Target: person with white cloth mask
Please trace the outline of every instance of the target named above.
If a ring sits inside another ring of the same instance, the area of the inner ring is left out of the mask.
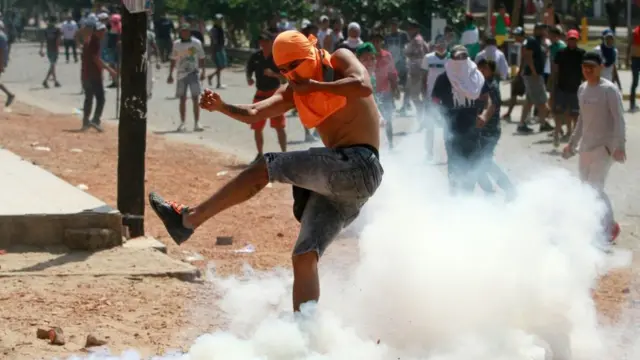
[[[485,82],[484,77],[470,57],[465,46],[458,45],[451,50],[451,59],[445,63],[445,72],[437,77],[432,93],[432,101],[443,107],[449,123],[445,144],[448,160],[448,173],[450,190],[452,194],[473,192],[477,179],[474,175],[479,147],[479,133],[477,127],[477,119],[480,112],[488,100],[489,87]]]
[[[509,66],[507,62],[506,57],[502,51],[497,47],[497,43],[496,39],[492,35],[485,40],[485,48],[474,58],[477,64],[481,59],[494,61],[496,65],[496,72],[499,76],[501,80],[507,80],[509,77]]]
[[[626,162],[626,127],[621,93],[612,82],[601,77],[602,65],[603,61],[601,55],[595,52],[587,52],[582,59],[582,72],[586,81],[579,86],[578,93],[580,112],[577,124],[567,146],[563,149],[563,158],[569,158],[577,152],[579,156],[578,162],[580,179],[594,188],[605,205],[607,210],[603,218],[603,228],[606,236],[612,244],[620,233],[620,226],[615,220],[610,200],[604,191],[606,179],[610,169],[614,162],[622,163]]]
[[[338,45],[336,50],[339,48],[345,48],[350,50],[355,53],[355,51],[363,42],[360,37],[361,33],[361,29],[360,25],[356,22],[351,22],[348,26],[348,36],[346,40],[342,43]]]

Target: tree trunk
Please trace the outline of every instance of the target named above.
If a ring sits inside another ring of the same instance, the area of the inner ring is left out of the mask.
[[[522,10],[522,0],[514,0],[513,13],[512,11],[511,18],[511,30],[513,31],[516,27],[520,26],[524,26],[524,24],[519,24],[520,14]]]
[[[145,181],[146,120],[147,114],[147,63],[146,58],[147,36],[147,12],[131,14],[125,8],[122,15],[123,30],[122,35],[122,48],[128,50],[122,52],[121,69],[121,84],[122,90],[119,121],[118,136],[119,142],[118,146],[117,205],[123,216],[123,225],[128,226],[130,235],[136,237],[144,235]]]

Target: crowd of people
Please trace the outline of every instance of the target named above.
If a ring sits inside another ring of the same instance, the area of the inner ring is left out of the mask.
[[[426,159],[434,162],[435,133],[442,133],[452,193],[473,191],[476,185],[488,193],[496,192],[490,178],[510,199],[515,196],[514,186],[492,157],[501,136],[501,119],[509,121],[518,96],[526,97],[516,131],[522,134],[533,133],[530,124],[537,120],[540,132],[551,132],[555,148],[566,142],[563,154],[567,157],[577,151],[587,160],[580,161],[580,173],[583,179],[598,188],[606,201],[603,184],[611,162],[606,160],[624,161],[624,120],[617,67],[619,61],[613,31],[604,31],[600,45],[588,52],[578,46],[580,35],[575,29],[564,30],[552,13],[546,14],[529,37],[521,26],[510,31],[511,22],[504,5],[498,5],[489,29],[483,33],[476,24],[473,14],[466,14],[460,34],[448,25],[430,41],[422,37],[420,24],[411,19],[401,22],[397,18],[365,30],[356,22],[347,23],[340,17],[321,16],[315,21],[303,20],[296,31],[296,23],[288,20],[286,13],[279,13],[253,39],[258,48],[246,63],[247,86],[255,86],[253,104],[260,104],[274,97],[286,83],[296,93],[295,81],[285,75],[275,59],[274,43],[280,34],[294,31],[306,37],[322,57],[347,50],[365,68],[372,90],[378,124],[384,129],[389,148],[394,146],[394,117],[405,116],[413,110],[418,131],[424,131]],[[221,79],[228,62],[226,51],[229,39],[224,24],[224,16],[218,13],[213,20],[213,26],[207,29],[203,20],[195,17],[182,17],[177,26],[166,14],[150,24],[148,32],[148,95],[152,96],[152,53],[159,69],[161,62],[170,62],[167,83],[175,83],[181,121],[177,131],[186,130],[187,105],[191,99],[195,131],[204,131],[199,122],[204,80],[217,89],[225,89]],[[103,9],[96,13],[87,13],[78,23],[68,16],[60,23],[52,16],[43,32],[40,54],[48,59],[48,68],[42,85],[47,89],[51,81],[56,88],[62,86],[56,75],[57,59],[63,49],[66,62],[81,62],[82,89],[84,96],[82,129],[102,131],[101,118],[105,103],[105,88],[118,87],[118,68],[122,27],[120,14]],[[263,158],[263,133],[267,120],[276,132],[281,151],[287,151],[286,120],[282,112],[266,113],[270,116],[251,123],[257,152],[256,160]],[[316,116],[318,110],[297,101],[291,110],[301,117],[305,126],[305,141],[328,140],[311,122],[305,122],[305,118]],[[507,111],[501,116],[500,81],[511,81],[511,97]],[[6,65],[9,51],[8,42],[0,31],[0,53]],[[332,66],[325,65],[319,80],[330,83],[335,76]],[[323,111],[331,113],[332,102],[317,96],[317,101],[324,102]],[[294,73],[303,78],[313,78],[310,67],[305,71],[299,69]],[[205,64],[209,55],[216,69],[207,75]],[[9,105],[15,96],[1,86]],[[110,74],[111,84],[104,86],[103,72]],[[618,228],[611,214],[607,228]],[[585,112],[595,101],[598,105],[594,111]],[[206,34],[209,39],[209,54],[205,52]],[[634,73],[634,88],[637,83],[639,68]],[[635,109],[635,97],[631,96],[631,110]],[[509,36],[514,41],[506,47]]]

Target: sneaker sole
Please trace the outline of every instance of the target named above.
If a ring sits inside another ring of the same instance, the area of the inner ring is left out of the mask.
[[[178,245],[180,245],[188,240],[191,234],[184,236],[184,234],[176,233],[180,230],[174,231],[170,230],[170,228],[164,218],[161,212],[155,205],[154,197],[161,198],[157,193],[151,192],[148,196],[149,203],[154,212],[163,223],[167,231],[171,237],[174,242]]]

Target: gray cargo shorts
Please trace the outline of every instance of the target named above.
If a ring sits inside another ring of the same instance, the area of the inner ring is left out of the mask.
[[[523,76],[524,84],[525,84],[526,98],[527,101],[534,105],[541,105],[546,103],[548,99],[543,75],[539,75],[535,78],[527,75],[528,76]]]
[[[202,90],[200,81],[199,72],[193,72],[180,79],[176,83],[176,97],[180,98],[187,96],[187,89],[189,90],[192,98],[196,98],[200,96]]]
[[[379,187],[384,172],[378,158],[378,154],[368,147],[358,146],[332,149],[326,148],[310,148],[310,150],[279,153],[265,153],[265,157],[270,181],[294,185],[294,212],[301,224],[300,232],[293,250],[293,255],[299,255],[315,250],[320,257],[342,229],[351,223],[358,215],[363,206]]]

